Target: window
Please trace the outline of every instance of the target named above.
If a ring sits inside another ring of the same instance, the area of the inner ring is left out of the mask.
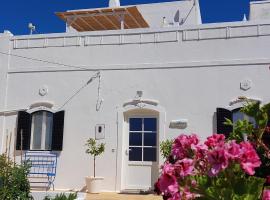
[[[156,161],[157,159],[157,119],[155,118],[130,118],[129,121],[129,161]]]
[[[223,108],[217,108],[216,112],[217,126],[217,133],[223,134],[226,136],[227,136],[233,131],[233,127],[231,126],[225,125],[224,123],[226,120],[226,118],[231,120],[234,123],[238,121],[238,120],[242,120],[246,119],[247,120],[255,126],[256,126],[256,124],[254,118],[248,116],[240,111],[241,108],[238,108],[231,111]]]
[[[22,110],[18,113],[17,128],[17,133],[16,150],[51,150],[60,151],[62,150],[63,140],[64,115],[64,111],[54,113],[42,110],[31,114]]]
[[[235,123],[239,120],[246,120],[253,124],[255,127],[256,123],[254,118],[249,116],[245,114],[240,111],[241,108],[237,108],[239,109],[234,109],[232,112],[232,119],[233,123]]]
[[[53,119],[53,113],[45,111],[39,111],[32,114],[31,134],[31,142],[30,149],[33,150],[50,150],[51,148],[52,135]]]

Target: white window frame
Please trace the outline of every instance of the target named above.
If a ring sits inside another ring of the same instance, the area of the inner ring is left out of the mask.
[[[46,114],[48,113],[53,114],[52,112],[45,110],[39,110],[32,113],[31,114],[32,118],[31,123],[31,135],[30,146],[30,150],[32,150],[39,151],[37,150],[44,151],[42,150],[49,151],[50,149],[51,148],[46,149],[46,135],[48,126],[47,128],[46,124],[47,126],[47,118]],[[37,112],[42,112],[42,121],[41,142],[41,147],[42,148],[38,149],[33,148],[34,144],[34,126],[33,115],[34,117],[35,113],[39,113]],[[53,124],[53,120],[51,125],[52,126]],[[51,137],[52,137],[52,132],[51,135],[50,133]]]

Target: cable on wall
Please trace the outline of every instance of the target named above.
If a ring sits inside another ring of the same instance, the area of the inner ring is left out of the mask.
[[[98,87],[98,96],[96,104],[96,111],[99,111],[104,100],[101,98],[101,73],[99,73],[98,78],[99,78]]]
[[[88,85],[94,80],[98,77],[100,77],[100,72],[98,72],[94,74],[85,84],[81,87],[71,96],[61,105],[63,106],[60,106],[58,110],[60,110],[66,105],[76,96]],[[98,96],[98,100],[99,102],[99,98]]]
[[[257,62],[251,63],[248,59],[248,63],[223,63],[215,64],[217,63],[209,64],[210,63],[204,64],[200,64],[198,67],[195,63],[195,65],[183,66],[164,66],[163,62],[163,66],[157,67],[150,67],[152,66],[146,67],[124,67],[126,68],[118,67],[111,67],[103,68],[99,67],[95,68],[80,67],[62,63],[49,61],[40,59],[23,56],[2,52],[0,50],[0,54],[12,56],[30,60],[36,61],[63,66],[70,68],[75,68],[77,69],[67,70],[49,70],[43,71],[35,70],[19,72],[8,72],[11,73],[34,73],[39,72],[37,73],[46,72],[53,72],[68,71],[72,72],[73,71],[90,71],[94,72],[101,71],[123,71],[132,70],[130,71],[139,70],[155,70],[180,69],[201,68],[211,68],[219,66],[219,67],[224,66],[222,67],[241,66],[246,66],[247,68],[247,65],[252,66],[265,65],[269,65],[269,61]],[[150,64],[148,63],[139,63],[142,64]]]
[[[196,3],[195,5],[195,0],[194,1],[193,6],[192,6],[187,15],[183,21],[183,25],[184,24],[190,15],[193,9],[194,7],[195,9]]]
[[[63,66],[71,68],[75,68],[80,69],[87,70],[87,68],[71,65],[57,62],[50,61],[36,58],[24,56],[10,53],[5,52],[1,52],[0,50],[0,54],[5,55],[16,57],[29,60],[33,61],[44,62],[42,63],[52,64],[56,65]]]

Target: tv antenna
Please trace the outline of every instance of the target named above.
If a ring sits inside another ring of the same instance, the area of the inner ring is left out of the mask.
[[[34,34],[33,33],[36,29],[36,28],[31,22],[30,24],[29,22],[28,27],[30,31],[30,35]]]

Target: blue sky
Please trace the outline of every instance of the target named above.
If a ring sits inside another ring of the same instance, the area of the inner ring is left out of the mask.
[[[100,7],[106,7],[108,4],[108,0],[1,0],[0,15],[0,31],[9,30],[15,35],[28,34],[29,32],[27,27],[29,22],[31,22],[37,26],[37,33],[42,33],[65,32],[65,24],[53,13],[60,11],[64,11],[74,9],[80,9]],[[249,9],[249,0],[200,0],[201,12],[203,23],[208,23],[230,21],[237,21],[242,20],[244,12],[248,17]],[[121,0],[121,5],[139,4],[157,2],[174,1],[172,0]]]

